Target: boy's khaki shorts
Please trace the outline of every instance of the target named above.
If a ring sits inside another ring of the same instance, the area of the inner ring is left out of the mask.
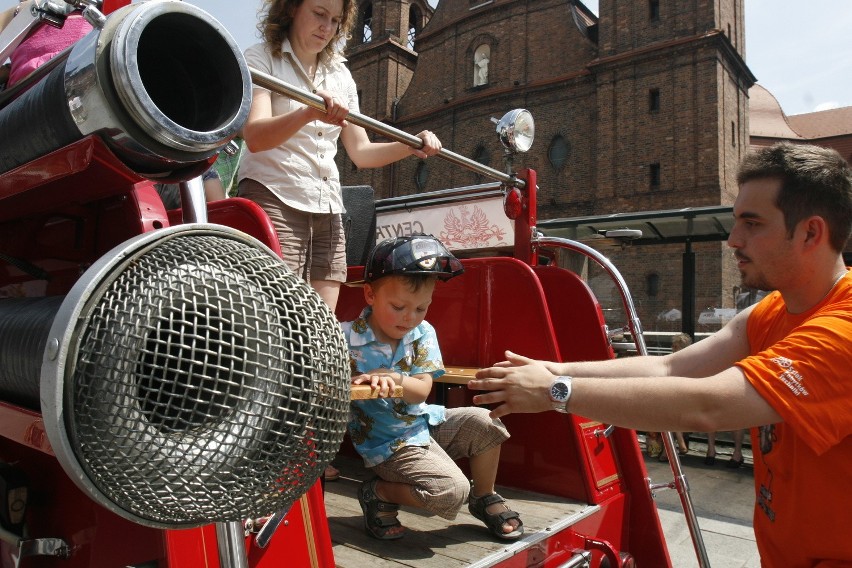
[[[477,407],[447,408],[445,422],[431,429],[432,442],[429,447],[409,446],[400,448],[391,458],[371,468],[379,477],[387,481],[410,484],[412,493],[425,509],[448,520],[454,519],[462,506],[467,502],[471,483],[454,460],[479,455],[503,443],[510,435],[500,419],[491,419],[487,409]]]

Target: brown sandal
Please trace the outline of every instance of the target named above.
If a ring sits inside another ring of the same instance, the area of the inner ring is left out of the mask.
[[[404,537],[405,531],[390,533],[392,529],[402,526],[396,515],[384,515],[380,513],[395,513],[401,508],[398,504],[384,501],[378,498],[375,488],[379,478],[375,478],[363,483],[358,492],[358,499],[364,515],[365,529],[370,536],[382,540],[394,540]]]

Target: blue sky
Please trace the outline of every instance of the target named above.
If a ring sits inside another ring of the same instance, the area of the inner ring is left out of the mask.
[[[746,0],[746,61],[759,83],[772,92],[788,115],[797,114],[841,106],[852,106],[852,42],[848,33],[852,28],[852,13],[846,0],[812,0],[806,3],[794,0]],[[263,0],[187,0],[208,12],[225,26],[243,49],[257,41],[256,28],[257,11]],[[0,10],[16,5],[18,0],[0,0]],[[587,0],[586,4],[596,13],[599,0]]]

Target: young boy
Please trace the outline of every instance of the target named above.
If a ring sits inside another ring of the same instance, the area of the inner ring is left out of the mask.
[[[363,484],[358,494],[368,534],[379,539],[400,539],[406,531],[396,518],[400,505],[418,507],[452,521],[467,499],[470,513],[485,523],[493,536],[513,541],[523,535],[523,525],[518,514],[507,507],[503,498],[493,491],[501,444],[510,436],[502,422],[489,418],[487,410],[473,407],[447,409],[438,405],[425,404],[433,379],[443,375],[444,371],[435,331],[425,318],[437,280],[447,280],[464,272],[461,263],[434,237],[420,234],[381,241],[373,250],[366,263],[364,293],[367,306],[355,321],[342,324],[349,346],[353,371],[352,384],[369,384],[379,391],[379,399],[353,401],[349,432],[356,449],[377,477]],[[473,486],[453,460],[468,457]],[[395,385],[402,385],[404,392],[403,399],[388,398]]]

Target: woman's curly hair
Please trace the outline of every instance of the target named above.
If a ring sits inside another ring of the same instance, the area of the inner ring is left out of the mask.
[[[258,29],[264,40],[270,47],[273,55],[280,56],[282,43],[287,38],[296,10],[300,7],[304,0],[266,0],[262,9]],[[342,50],[343,46],[351,37],[351,30],[355,23],[357,14],[357,0],[342,0],[343,5],[342,16],[337,32],[323,51],[321,57],[326,60],[331,57],[338,47]]]

